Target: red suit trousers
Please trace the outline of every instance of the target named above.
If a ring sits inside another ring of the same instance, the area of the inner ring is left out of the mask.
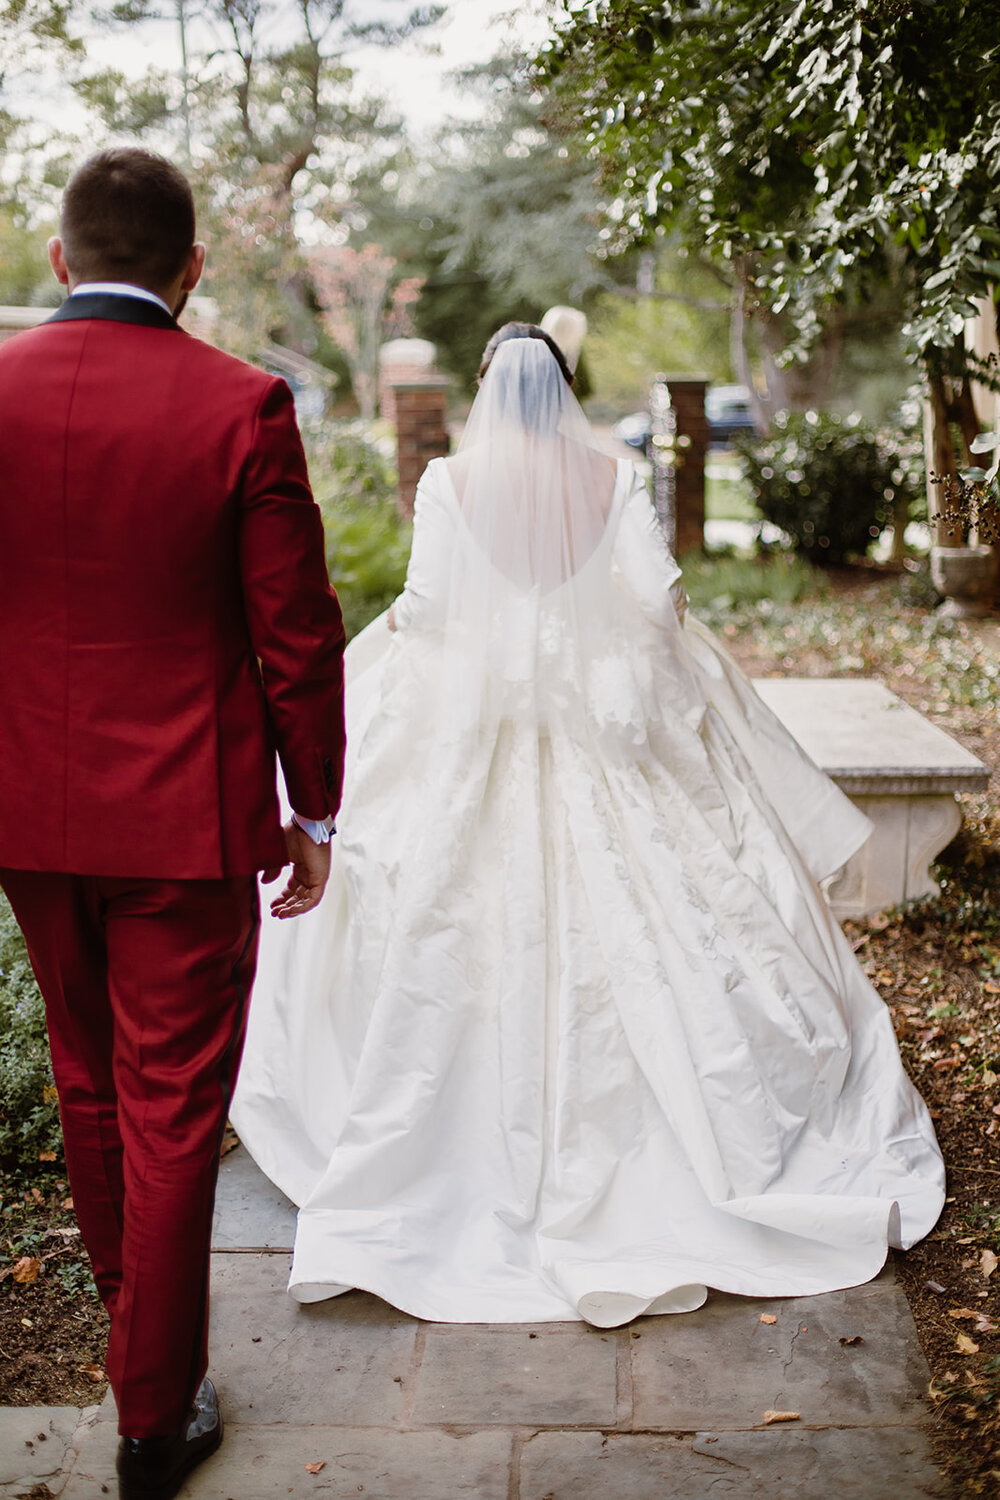
[[[74,1207],[111,1325],[106,1367],[118,1407],[120,1432],[137,1438],[179,1432],[207,1367],[208,1289],[212,1221],[220,1145],[243,1042],[247,1002],[256,964],[259,909],[256,878],[174,881],[0,870],[0,878],[24,935],[45,1004]]]

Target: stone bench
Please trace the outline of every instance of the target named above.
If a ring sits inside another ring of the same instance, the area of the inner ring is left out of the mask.
[[[870,818],[875,828],[871,839],[829,884],[827,894],[838,919],[865,916],[910,899],[936,894],[939,889],[930,871],[931,862],[957,833],[963,820],[956,794],[983,791],[991,776],[988,768],[969,751],[874,679],[755,679],[754,688],[811,757]]]

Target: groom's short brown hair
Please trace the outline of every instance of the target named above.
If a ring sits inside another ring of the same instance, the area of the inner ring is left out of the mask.
[[[110,280],[127,281],[155,289],[168,287],[185,268],[195,237],[195,209],[190,185],[181,171],[163,157],[140,148],[125,147],[106,150],[88,159],[73,175],[65,191],[61,210],[60,229],[65,259],[76,281]]]

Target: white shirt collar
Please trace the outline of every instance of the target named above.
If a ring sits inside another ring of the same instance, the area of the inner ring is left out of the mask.
[[[160,307],[172,318],[173,313],[162,298],[145,288],[128,283],[102,281],[78,284],[69,295],[74,296],[84,294],[106,294],[132,297],[151,302]]]

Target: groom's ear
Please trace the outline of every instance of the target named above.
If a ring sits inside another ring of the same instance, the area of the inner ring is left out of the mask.
[[[58,236],[53,236],[48,241],[47,246],[50,264],[54,275],[58,282],[65,286],[69,284],[69,271],[64,257],[62,239]]]
[[[202,243],[198,242],[193,245],[180,290],[185,293],[189,293],[194,289],[201,277],[204,268],[206,253],[206,246]]]

